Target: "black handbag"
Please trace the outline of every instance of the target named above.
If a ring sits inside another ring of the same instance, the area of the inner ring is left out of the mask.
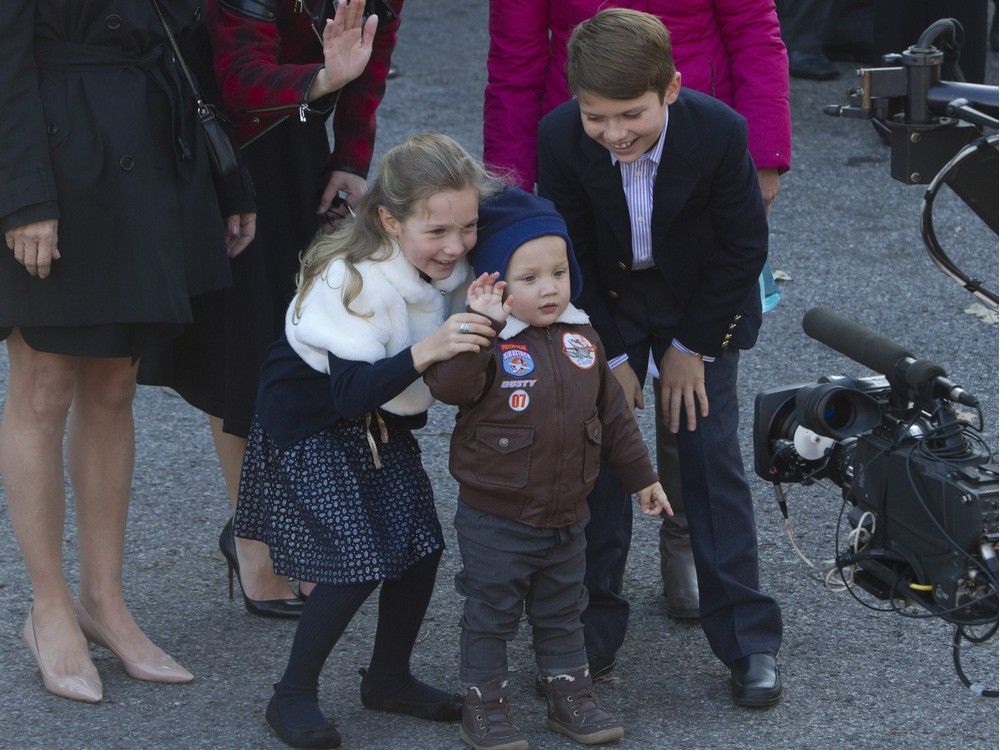
[[[221,116],[212,105],[204,101],[196,82],[182,55],[172,30],[166,20],[157,0],[151,0],[178,63],[191,89],[195,102],[196,112],[204,133],[213,172],[219,178],[227,177],[238,170],[239,164],[233,144],[221,121]]]

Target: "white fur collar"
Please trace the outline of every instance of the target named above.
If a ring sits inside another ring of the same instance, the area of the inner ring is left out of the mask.
[[[467,259],[461,259],[447,279],[427,283],[394,243],[388,259],[382,261],[366,260],[355,265],[362,278],[361,291],[350,305],[354,314],[343,307],[342,289],[347,280],[347,270],[343,259],[334,260],[301,300],[301,315],[296,319],[294,299],[286,314],[286,335],[293,350],[313,369],[325,373],[329,373],[328,352],[342,359],[372,363],[397,354],[434,331],[449,314],[464,308],[465,290],[471,271]],[[381,407],[400,415],[420,413],[434,402],[423,380],[419,378],[399,394]]]
[[[581,310],[577,308],[570,302],[564,310],[556,320],[557,323],[578,324],[589,324],[589,317]],[[512,315],[508,317],[505,327],[498,336],[501,338],[507,340],[519,334],[528,328],[530,324]]]

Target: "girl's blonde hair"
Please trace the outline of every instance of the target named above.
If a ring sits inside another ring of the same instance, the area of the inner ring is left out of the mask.
[[[296,276],[297,292],[293,317],[293,323],[301,316],[301,301],[334,259],[343,259],[347,272],[347,278],[342,290],[343,305],[352,314],[368,318],[372,311],[361,314],[350,309],[350,304],[360,294],[363,281],[355,265],[364,260],[384,261],[391,256],[391,237],[386,233],[379,215],[379,207],[383,207],[400,223],[413,215],[428,198],[440,191],[474,189],[482,200],[498,192],[503,186],[502,180],[488,171],[452,138],[441,134],[426,134],[413,137],[389,150],[381,160],[377,176],[366,195],[359,201],[354,217],[346,218],[332,234],[317,236],[300,257],[300,268]]]

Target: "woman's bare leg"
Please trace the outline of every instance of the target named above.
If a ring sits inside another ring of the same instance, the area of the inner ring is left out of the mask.
[[[12,525],[26,565],[33,595],[32,618],[40,656],[46,669],[56,677],[96,672],[88,654],[88,645],[78,625],[62,569],[61,558],[65,508],[62,444],[67,415],[73,396],[79,362],[77,358],[33,351],[17,330],[7,340],[9,359],[9,377],[3,417],[0,427],[0,467]]]
[[[160,662],[162,652],[146,636],[135,622],[124,601],[122,586],[123,547],[135,452],[132,404],[135,391],[135,368],[127,358],[83,358],[80,363],[69,427],[68,446],[69,466],[76,502],[81,564],[80,601],[108,641],[123,659],[141,662]]]
[[[261,542],[237,537],[236,544],[242,582],[246,596],[255,601],[289,599],[295,597],[286,578],[274,575],[268,546]],[[216,452],[222,471],[231,505],[235,510],[246,440],[223,431],[221,419],[209,416],[209,421]]]

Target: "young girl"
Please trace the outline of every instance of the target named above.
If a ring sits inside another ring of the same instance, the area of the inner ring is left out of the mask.
[[[286,336],[272,346],[263,367],[255,420],[250,431],[235,520],[236,535],[268,543],[277,574],[317,583],[304,606],[285,673],[275,687],[265,718],[282,740],[294,747],[337,747],[341,742],[336,728],[322,715],[317,702],[318,676],[329,653],[361,604],[382,583],[373,655],[361,683],[361,699],[366,707],[437,720],[457,720],[462,712],[459,698],[424,684],[409,672],[410,655],[432,592],[444,540],[412,430],[423,426],[433,398],[419,375],[433,363],[490,345],[494,334],[487,318],[474,313],[448,313],[462,307],[471,269],[464,257],[476,241],[479,202],[501,186],[463,148],[446,136],[424,134],[387,152],[371,190],[359,203],[356,218],[316,241],[304,255],[297,281],[298,291],[286,315]]]

